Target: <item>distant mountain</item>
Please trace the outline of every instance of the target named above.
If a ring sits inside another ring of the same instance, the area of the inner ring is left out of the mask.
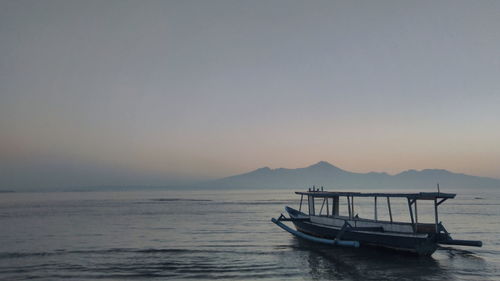
[[[463,174],[453,173],[449,171],[440,169],[410,170],[394,175],[373,172],[367,173],[356,173],[347,171],[339,168],[325,161],[321,161],[306,168],[288,169],[284,168],[272,169],[268,167],[260,168],[251,172],[224,178],[204,183],[203,186],[217,188],[298,188],[303,189],[314,185],[318,187],[323,186],[329,189],[353,189],[357,188],[400,189],[414,189],[425,190],[430,189],[434,190],[437,183],[446,190],[457,188],[500,188],[500,179],[472,176]]]

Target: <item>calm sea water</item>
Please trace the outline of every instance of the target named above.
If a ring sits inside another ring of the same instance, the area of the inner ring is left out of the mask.
[[[0,280],[34,280],[100,279],[104,280],[141,279],[212,279],[323,280],[500,280],[500,194],[486,191],[475,194],[459,194],[457,198],[442,204],[440,219],[456,239],[472,239],[483,240],[483,248],[449,247],[440,249],[431,258],[415,257],[367,248],[353,249],[322,246],[298,240],[271,223],[269,218],[278,216],[286,205],[298,207],[298,198],[290,191],[155,191],[31,193],[0,193]],[[403,203],[396,202],[393,211],[402,219],[407,219],[408,209]],[[357,202],[356,212],[369,214],[373,209],[373,202]],[[419,206],[420,220],[432,219],[424,204]],[[384,216],[383,206],[380,202],[379,216]]]

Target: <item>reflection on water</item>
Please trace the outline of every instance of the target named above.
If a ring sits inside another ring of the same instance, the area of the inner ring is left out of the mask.
[[[446,257],[440,260],[444,267],[450,271],[454,272],[458,276],[468,277],[468,280],[478,280],[485,279],[486,276],[493,276],[497,275],[497,280],[499,272],[498,269],[498,265],[488,264],[485,259],[472,250],[466,250],[458,248],[446,247],[442,247],[439,252],[439,254]]]
[[[498,241],[500,207],[498,194],[480,194],[481,199],[474,199],[473,195],[460,197],[442,208],[441,218],[456,239],[484,240],[483,248],[444,247],[440,249],[431,257],[418,257],[380,249],[362,247],[358,249],[320,245],[294,237],[274,225],[268,219],[278,216],[285,205],[295,206],[299,202],[292,192],[282,191],[174,191],[4,194],[0,199],[0,280],[27,279],[55,280],[80,279],[95,279],[112,280],[128,278],[137,279],[163,279],[293,280],[500,280],[500,245]],[[368,206],[359,206],[359,210],[372,208]]]
[[[358,249],[329,246],[324,246],[300,239],[295,239],[294,243],[299,250],[308,252],[307,264],[312,278],[318,280],[383,280],[403,280],[409,278],[413,280],[449,280],[450,277],[445,269],[441,267],[439,262],[431,257],[417,257],[381,249],[363,248]]]

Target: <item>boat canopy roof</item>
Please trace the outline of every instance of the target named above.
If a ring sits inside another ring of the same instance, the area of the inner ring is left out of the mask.
[[[367,192],[369,193],[353,192],[331,191],[307,191],[303,192],[294,192],[299,195],[304,195],[316,197],[320,197],[327,198],[340,196],[361,197],[399,197],[412,199],[427,200],[432,200],[441,198],[444,199],[450,199],[455,198],[456,194],[449,193],[435,192],[430,192],[408,193],[375,193]]]

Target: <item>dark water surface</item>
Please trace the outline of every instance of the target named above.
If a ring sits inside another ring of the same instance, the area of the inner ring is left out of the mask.
[[[420,258],[368,248],[353,249],[321,246],[296,239],[270,222],[270,217],[277,217],[285,205],[298,206],[298,198],[290,191],[161,191],[26,193],[0,193],[0,280],[34,280],[100,279],[107,280],[138,279],[210,279],[327,280],[500,280],[500,194],[487,191],[472,195],[463,193],[442,205],[440,219],[456,239],[470,239],[483,240],[483,248],[447,247],[439,250],[430,258]],[[393,210],[402,219],[407,219],[407,207],[396,202]],[[374,209],[372,203],[360,201],[357,212],[368,213]],[[425,206],[419,206],[422,219],[433,220]]]

